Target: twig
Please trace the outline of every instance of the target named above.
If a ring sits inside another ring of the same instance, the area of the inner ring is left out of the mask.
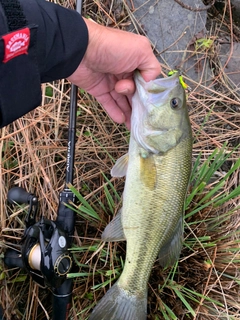
[[[204,300],[206,297],[205,295],[209,285],[209,281],[210,282],[213,270],[214,263],[216,258],[217,252],[217,247],[215,247],[214,251],[214,255],[212,260],[211,258],[211,264],[210,271],[208,276],[207,281],[205,285],[204,291],[203,291],[201,299],[199,303],[195,312],[195,315],[193,320],[196,320],[196,318],[199,312],[199,310],[201,307],[204,301]]]
[[[164,49],[160,52],[159,51],[157,55],[160,55],[171,48],[173,46],[185,35],[186,35],[186,28],[185,28],[181,35],[170,45],[166,48]]]
[[[173,0],[177,3],[182,7],[188,10],[195,12],[205,11],[209,9],[214,5],[215,1],[216,0],[214,0],[208,5],[207,5],[203,8],[194,8],[190,6],[183,3],[182,1],[178,0]]]
[[[215,78],[213,83],[211,84],[214,85],[217,81],[217,80],[223,76],[224,71],[228,64],[233,54],[233,24],[232,15],[231,2],[232,1],[228,0],[227,1],[229,8],[229,16],[230,26],[229,24],[230,32],[231,44],[230,48],[230,52],[229,52],[227,60],[224,65],[219,72],[219,73]],[[226,11],[226,6],[225,9]]]

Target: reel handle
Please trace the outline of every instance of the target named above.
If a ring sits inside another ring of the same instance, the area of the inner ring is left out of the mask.
[[[36,222],[36,216],[38,205],[38,200],[37,196],[31,193],[29,193],[24,189],[20,187],[14,187],[8,191],[7,197],[8,201],[12,204],[29,204],[29,208],[27,216],[25,220],[26,226],[27,228],[32,225]]]
[[[7,197],[8,201],[12,204],[16,203],[21,204],[28,204],[33,196],[33,195],[29,193],[24,189],[20,187],[14,187],[8,191]]]
[[[4,262],[9,268],[13,268],[17,267],[22,268],[24,267],[21,255],[21,253],[13,249],[7,249],[4,255]]]

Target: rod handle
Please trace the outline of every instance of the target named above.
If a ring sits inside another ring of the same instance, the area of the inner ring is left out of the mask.
[[[72,279],[66,279],[62,285],[58,288],[53,289],[53,315],[52,320],[65,320],[69,319],[69,312],[71,308],[72,292],[73,283]]]

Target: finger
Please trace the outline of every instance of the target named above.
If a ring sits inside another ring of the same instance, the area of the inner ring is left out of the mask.
[[[157,63],[151,68],[145,69],[147,70],[141,69],[141,67],[138,68],[143,78],[146,82],[149,82],[150,80],[154,80],[160,75],[161,71],[161,66],[157,60]]]
[[[125,123],[129,126],[131,115],[132,110],[131,105],[129,101],[131,101],[131,96],[133,95],[124,95],[117,93],[114,89],[111,93],[112,98],[113,98],[117,105],[122,111],[125,117]]]
[[[144,80],[147,82],[151,80],[154,80],[160,75],[161,71],[161,66],[158,60],[155,55],[154,55],[147,39],[145,37],[145,41],[147,41],[147,46],[144,51],[145,53],[145,57],[143,57],[143,59],[139,64],[137,68],[140,72]]]
[[[134,79],[122,79],[116,82],[115,87],[116,92],[122,94],[126,95],[133,94],[135,91],[135,84],[133,80]]]
[[[108,114],[112,119],[114,121],[120,124],[124,123],[126,120],[126,118],[123,111],[122,110],[117,104],[115,101],[109,93],[107,93],[100,96],[96,97],[99,103],[101,103],[102,106]]]

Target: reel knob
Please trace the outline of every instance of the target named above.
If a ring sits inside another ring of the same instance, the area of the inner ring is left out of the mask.
[[[4,255],[4,263],[10,268],[14,268],[16,267],[23,268],[23,263],[21,255],[21,252],[15,251],[17,250],[12,249],[8,248],[10,249],[7,249]],[[0,318],[1,320],[1,316]]]
[[[8,201],[12,204],[16,203],[21,204],[28,204],[31,200],[33,205],[34,204],[38,201],[37,197],[32,194],[28,193],[26,190],[20,187],[14,187],[8,191],[7,197]]]

